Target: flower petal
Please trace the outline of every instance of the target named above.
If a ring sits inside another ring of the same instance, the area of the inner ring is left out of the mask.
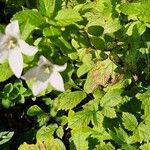
[[[22,55],[19,49],[17,48],[13,49],[12,48],[9,52],[8,57],[9,64],[12,71],[15,75],[16,77],[20,78],[23,68],[23,60]]]
[[[19,40],[19,44],[21,52],[26,55],[30,56],[34,55],[37,51],[37,49],[33,46],[31,46],[24,41],[23,40]]]
[[[67,66],[67,63],[65,63],[65,64],[61,66],[57,65],[54,64],[53,66],[55,68],[53,69],[59,72],[61,72],[65,70]]]
[[[40,58],[38,62],[38,66],[42,66],[46,64],[51,64],[44,56],[40,56]]]
[[[5,34],[8,36],[14,37],[18,39],[20,38],[20,34],[19,25],[17,20],[13,21],[7,25],[5,30]]]
[[[54,70],[53,71],[50,75],[49,80],[50,83],[56,90],[61,91],[63,92],[64,90],[65,92],[63,80],[59,72],[58,72]]]
[[[34,67],[30,69],[22,76],[21,77],[22,79],[27,80],[31,79],[37,76],[38,72],[38,67]]]
[[[0,34],[0,46],[1,46],[6,42],[7,38],[5,37],[8,37],[2,34]]]
[[[36,96],[46,89],[48,85],[48,80],[44,82],[37,80],[37,81],[33,83],[32,88],[33,95]]]
[[[0,64],[4,62],[4,61],[8,56],[8,51],[6,50],[2,50],[4,51],[0,51]]]

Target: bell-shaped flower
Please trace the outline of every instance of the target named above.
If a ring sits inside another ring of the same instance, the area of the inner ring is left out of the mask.
[[[34,96],[36,96],[46,89],[47,88],[49,84],[55,89],[62,92],[65,90],[64,87],[64,83],[62,78],[59,72],[61,72],[65,70],[67,66],[66,62],[65,64],[61,66],[53,64],[43,56],[40,56],[40,58],[38,62],[37,66],[34,67],[27,71],[22,77],[22,79],[26,80],[35,79],[32,81],[34,81],[32,85],[32,91]]]
[[[29,45],[24,41],[21,39],[20,34],[19,25],[17,20],[8,24],[5,29],[5,35],[1,34],[0,35],[0,61],[1,65],[3,63],[5,59],[8,59],[9,65],[12,71],[15,75],[15,76],[19,78],[21,75],[23,68],[23,58],[22,54],[30,56],[34,55],[37,51],[35,47]]]

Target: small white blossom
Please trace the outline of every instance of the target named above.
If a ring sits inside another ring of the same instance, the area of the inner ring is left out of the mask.
[[[15,75],[15,76],[19,78],[21,75],[23,68],[23,58],[22,54],[30,56],[34,55],[37,51],[35,47],[29,45],[24,41],[20,38],[20,33],[18,21],[17,20],[12,22],[7,25],[5,31],[5,35],[1,34],[0,37],[0,63],[3,63],[5,59],[8,59],[9,65],[12,71]]]
[[[65,70],[67,66],[66,62],[64,65],[60,66],[53,64],[49,61],[43,56],[40,56],[40,58],[38,62],[38,65],[32,68],[25,73],[22,77],[22,79],[26,80],[35,79],[33,84],[32,87],[32,91],[34,96],[36,96],[46,89],[48,87],[48,83],[49,84],[55,89],[62,92],[66,89],[64,89],[64,85],[63,80],[59,72],[61,72]]]

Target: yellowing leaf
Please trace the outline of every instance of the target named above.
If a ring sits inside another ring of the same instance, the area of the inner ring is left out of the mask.
[[[84,88],[87,93],[90,93],[99,86],[104,86],[104,87],[108,85],[110,83],[115,83],[116,81],[116,76],[114,70],[116,67],[116,66],[113,62],[108,59],[104,61],[100,61],[95,64],[92,69],[88,74],[87,79],[85,83]]]

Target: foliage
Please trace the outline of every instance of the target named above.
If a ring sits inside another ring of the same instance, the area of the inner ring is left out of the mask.
[[[118,149],[127,150],[146,150],[150,149],[150,65],[150,0],[38,0],[34,1],[24,0],[0,0],[0,32],[4,33],[5,28],[10,21],[18,20],[21,33],[21,38],[31,45],[35,46],[39,50],[35,56],[24,56],[24,69],[23,74],[28,70],[36,65],[41,55],[42,55],[55,64],[60,65],[67,63],[67,69],[61,73],[64,83],[65,91],[61,92],[57,91],[50,86],[36,97],[32,94],[32,81],[25,81],[21,78],[17,79],[13,74],[7,61],[0,65],[1,72],[0,77],[0,148],[9,150],[13,149],[25,150],[29,149],[34,150],[64,150],[68,149],[75,150],[113,150]]]

